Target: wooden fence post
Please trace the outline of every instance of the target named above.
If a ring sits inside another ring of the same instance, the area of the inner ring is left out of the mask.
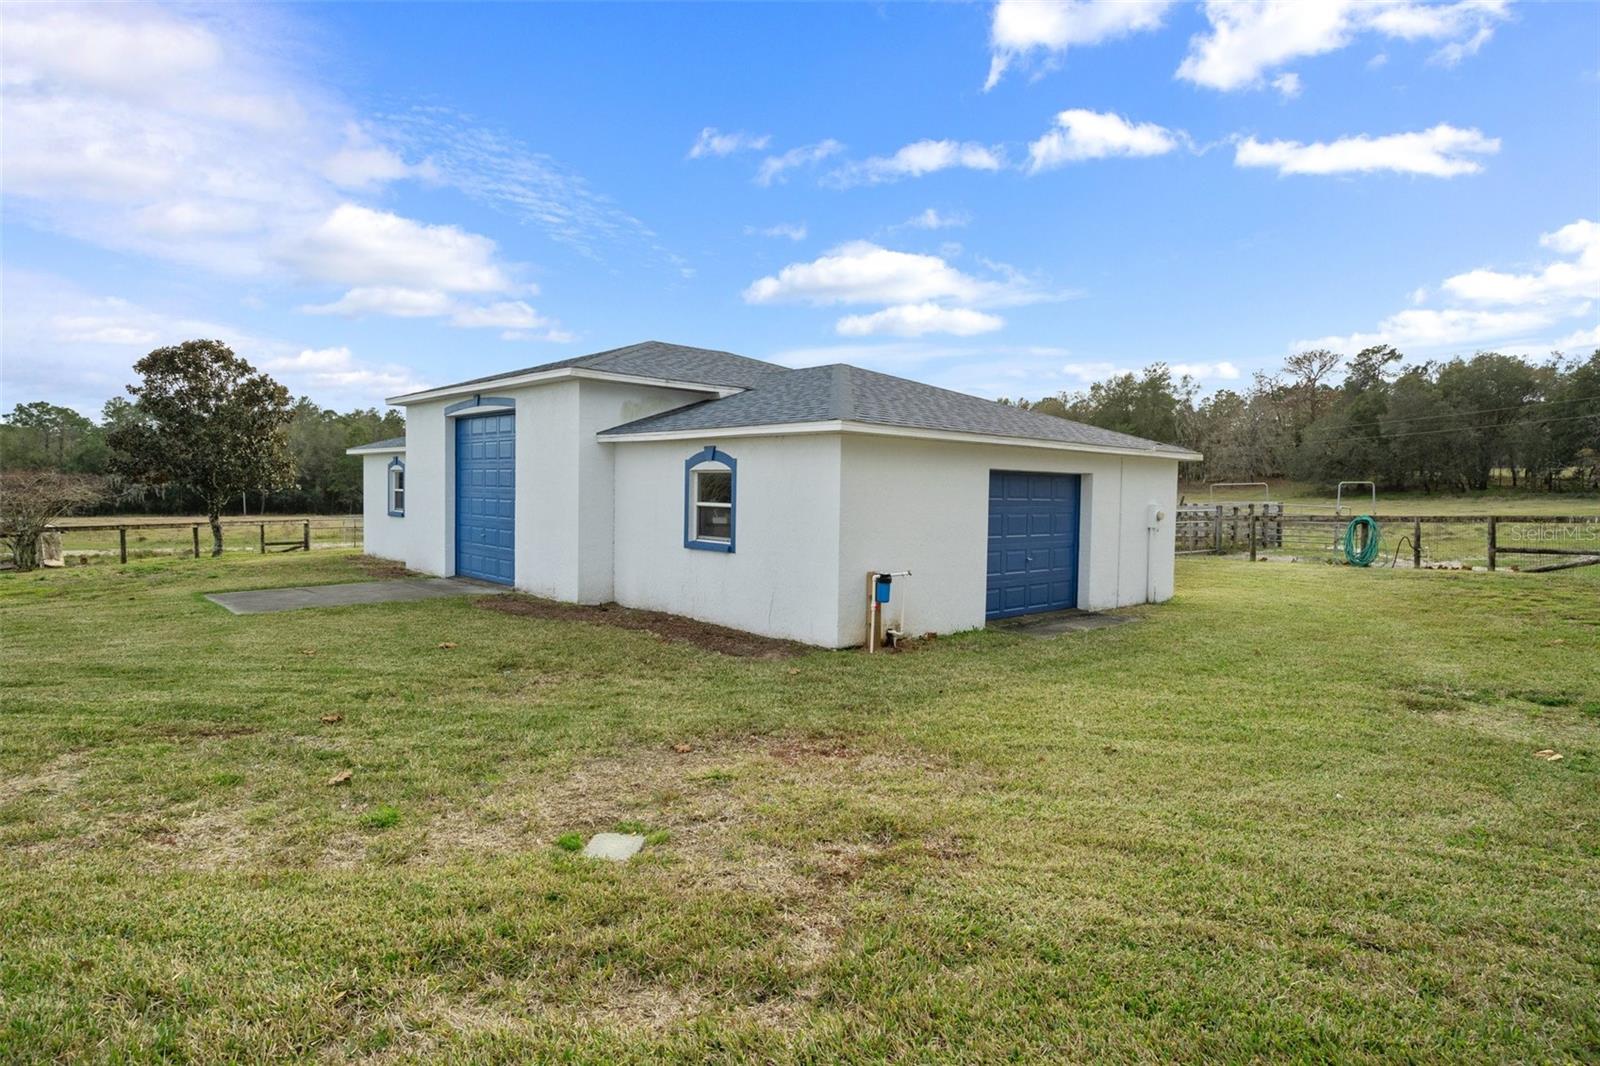
[[[1497,536],[1496,517],[1492,515],[1487,518],[1487,569],[1492,572],[1496,570],[1496,540]]]
[[[1213,548],[1215,554],[1223,554],[1222,543],[1223,509],[1223,505],[1218,504],[1215,509],[1214,517]]]
[[[1257,518],[1253,503],[1249,507],[1249,545],[1250,561],[1257,562]]]
[[[266,553],[265,530],[265,522],[259,525],[260,543],[260,551],[263,555]]]
[[[311,549],[311,535],[310,520],[305,520],[303,524],[303,550],[308,553]]]
[[[200,550],[199,525],[192,526],[193,549],[193,554],[196,559],[200,558]]]
[[[127,547],[127,531],[126,526],[118,526],[119,540],[119,548],[120,562],[126,564],[128,560]]]
[[[1422,565],[1422,528],[1421,519],[1418,515],[1413,520],[1412,538],[1413,542],[1413,559],[1414,569],[1420,569]]]

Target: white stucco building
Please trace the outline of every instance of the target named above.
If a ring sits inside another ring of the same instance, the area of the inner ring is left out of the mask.
[[[1199,458],[1193,452],[849,366],[790,369],[724,352],[651,342],[391,398],[407,412],[407,437],[349,449],[364,460],[366,551],[426,573],[480,578],[558,600],[649,608],[826,647],[856,646],[867,638],[868,572],[897,573],[884,617],[912,634],[969,630],[990,619],[1066,608],[1099,609],[1168,599],[1173,592],[1173,522],[1179,461]]]

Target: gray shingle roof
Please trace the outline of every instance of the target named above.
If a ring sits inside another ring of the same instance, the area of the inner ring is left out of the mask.
[[[632,345],[468,380],[441,387],[452,388],[495,381],[505,378],[570,367],[579,367],[613,373],[722,386],[749,387],[768,374],[785,370],[782,366],[728,352],[679,345],[656,341],[647,341]]]
[[[405,436],[376,441],[352,447],[346,452],[388,450],[405,447],[406,440]]]
[[[723,351],[650,341],[461,382],[441,388],[458,388],[556,369],[578,367],[618,374],[743,389],[729,396],[710,399],[602,431],[601,436],[616,439],[639,434],[832,421],[843,421],[1185,455],[1187,450],[1007,405],[897,377],[842,364],[796,369]],[[402,438],[361,446],[365,449],[404,446]]]
[[[1143,451],[1188,454],[1185,449],[983,399],[910,380],[842,364],[766,373],[745,392],[705,401],[604,430],[600,435],[617,438],[640,434],[840,420],[872,424],[1049,441]]]

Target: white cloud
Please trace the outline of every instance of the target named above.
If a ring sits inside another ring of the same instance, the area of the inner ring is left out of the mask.
[[[331,395],[353,398],[353,403],[369,407],[373,396],[394,395],[422,387],[407,368],[390,364],[374,365],[356,359],[348,347],[338,346],[319,349],[302,349],[296,354],[269,358],[260,364],[262,369],[283,379],[293,392],[310,394],[319,399]]]
[[[1303,88],[1302,80],[1298,74],[1293,72],[1285,72],[1272,80],[1272,86],[1284,100],[1293,99],[1301,95]]]
[[[506,133],[482,126],[470,116],[444,108],[419,106],[402,113],[382,116],[383,136],[422,160],[427,179],[455,190],[542,232],[551,239],[598,260],[602,244],[646,242],[664,264],[675,266],[671,253],[657,245],[650,228],[591,187],[582,176]]]
[[[1056,127],[1029,145],[1029,173],[1036,173],[1072,162],[1116,156],[1145,157],[1165,154],[1178,146],[1180,135],[1153,123],[1131,123],[1117,114],[1070,108],[1056,115]]]
[[[861,184],[874,184],[897,181],[955,168],[997,172],[1005,166],[1005,159],[1000,149],[973,142],[959,142],[947,139],[918,141],[906,145],[890,156],[873,157],[839,168],[829,175],[829,182],[842,187]]]
[[[536,339],[565,342],[574,336],[521,300],[506,300],[476,305],[463,303],[449,293],[435,290],[372,286],[351,289],[338,300],[327,304],[305,306],[300,309],[309,314],[333,314],[354,317],[376,314],[397,317],[447,318],[450,325],[462,328],[498,328],[508,332],[501,335],[506,339]]]
[[[991,26],[991,64],[984,90],[992,89],[1015,61],[1028,59],[1037,50],[1058,57],[1070,47],[1086,46],[1159,27],[1171,0],[1001,0],[994,8]]]
[[[1405,352],[1468,348],[1510,339],[1521,339],[1545,330],[1555,322],[1555,316],[1545,311],[1492,312],[1460,309],[1406,309],[1382,319],[1375,331],[1297,341],[1291,347],[1294,351],[1323,347],[1348,354],[1374,345],[1389,344]]]
[[[495,241],[451,226],[426,224],[385,212],[345,202],[334,209],[284,254],[309,276],[319,280],[355,285],[394,286],[450,292],[500,292],[514,287],[504,268],[495,261]]]
[[[592,256],[597,240],[643,240],[670,263],[648,229],[552,160],[442,107],[416,108],[396,116],[362,116],[284,60],[305,51],[288,33],[293,21],[247,4],[165,9],[150,5],[78,7],[40,5],[8,7],[0,40],[5,97],[5,146],[0,167],[9,218],[100,246],[197,267],[223,277],[257,277],[293,285],[334,284],[350,290],[341,299],[311,305],[321,312],[420,315],[458,293],[515,298],[529,291],[489,238],[456,226],[413,219],[361,202],[401,180],[451,187]]]
[[[1441,177],[1449,177],[1480,172],[1482,164],[1466,156],[1492,154],[1499,151],[1500,140],[1484,136],[1478,129],[1460,129],[1443,123],[1425,131],[1373,137],[1363,134],[1330,142],[1258,141],[1252,136],[1236,142],[1235,166],[1275,168],[1281,174],[1322,175],[1387,171]]]
[[[396,286],[361,286],[349,290],[337,300],[327,303],[302,306],[301,311],[309,314],[357,317],[368,315],[383,315],[395,317],[430,317],[449,314],[455,304],[449,294],[438,290],[405,288]]]
[[[525,301],[503,301],[481,306],[463,308],[455,312],[451,320],[454,325],[467,328],[497,328],[518,333],[517,340],[536,335],[541,339],[555,341],[571,341],[572,335],[563,330],[553,321],[540,314]]]
[[[415,165],[408,164],[392,149],[375,141],[368,132],[357,123],[347,123],[344,144],[322,164],[322,172],[332,182],[341,188],[362,190],[412,176],[434,177],[432,167],[426,163]]]
[[[276,268],[269,244],[324,212],[338,195],[321,167],[345,145],[348,121],[340,108],[281,73],[254,50],[262,36],[249,9],[229,5],[186,19],[150,5],[120,7],[13,6],[6,11],[1,64],[5,71],[5,151],[0,159],[8,203],[28,222],[96,244],[235,274],[259,273]],[[369,159],[366,179],[376,180]]]
[[[1206,87],[1225,91],[1261,87],[1265,73],[1298,59],[1340,50],[1364,33],[1408,41],[1429,40],[1444,42],[1433,58],[1438,62],[1450,65],[1478,51],[1492,35],[1494,24],[1508,16],[1509,0],[1460,0],[1454,3],[1431,3],[1414,0],[1269,0],[1246,4],[1233,0],[1208,0],[1204,8],[1211,32],[1195,36],[1176,76]]]
[[[934,333],[970,336],[1002,329],[1005,320],[987,310],[1067,298],[1072,294],[1046,291],[1027,276],[1004,264],[980,260],[990,276],[976,276],[958,269],[941,256],[892,250],[864,240],[839,246],[813,261],[788,264],[776,273],[756,280],[743,291],[743,299],[750,304],[801,304],[819,307],[856,304],[881,305],[877,311],[843,316],[834,325],[839,335],[860,337],[881,335],[918,337]]]
[[[1600,298],[1600,224],[1590,220],[1580,220],[1540,237],[1541,245],[1570,258],[1557,261],[1534,273],[1513,274],[1484,269],[1478,269],[1446,278],[1442,287],[1457,298],[1480,304],[1515,304],[1544,303],[1559,300]]]
[[[1048,298],[1021,276],[1011,273],[1000,279],[981,279],[964,273],[939,256],[891,250],[866,241],[854,241],[838,247],[810,262],[788,264],[776,274],[758,279],[744,290],[743,299],[750,304],[801,303],[819,306],[842,304],[911,304],[937,300],[949,300],[986,306],[1002,306]]]
[[[1169,369],[1176,378],[1186,376],[1201,380],[1236,380],[1242,376],[1237,366],[1227,360],[1213,363],[1178,363],[1170,364]]]
[[[0,394],[15,397],[46,397],[94,416],[109,397],[124,395],[123,387],[135,379],[131,364],[152,348],[198,338],[218,338],[254,365],[273,374],[294,393],[312,396],[317,402],[342,408],[371,406],[374,398],[421,386],[407,368],[361,360],[347,349],[325,348],[254,334],[233,324],[152,309],[124,299],[97,295],[63,278],[7,269],[2,284],[7,297],[6,313],[0,320],[0,344],[6,355],[0,362]]]
[[[965,212],[943,213],[931,207],[889,228],[894,229],[911,228],[915,229],[932,230],[963,227],[970,223],[971,217]]]
[[[1553,342],[1552,349],[1568,352],[1580,349],[1600,348],[1600,323],[1591,328],[1578,330]]]
[[[995,331],[1004,326],[1004,320],[995,315],[967,308],[941,306],[932,302],[891,306],[869,314],[845,316],[837,322],[836,329],[839,334],[847,336],[889,335],[916,338],[932,332],[968,336]]]
[[[813,144],[796,147],[778,155],[768,156],[759,167],[755,179],[756,184],[764,187],[787,180],[787,172],[797,167],[813,165],[842,151],[844,147],[842,143],[830,138]]]
[[[803,223],[780,223],[765,227],[745,226],[744,233],[748,236],[759,236],[777,238],[784,238],[796,241],[804,240],[807,235],[807,226]]]
[[[1600,296],[1600,227],[1588,220],[1580,220],[1541,236],[1541,245],[1569,258],[1547,265],[1537,272],[1517,274],[1480,269],[1447,278],[1436,290],[1442,296],[1480,306],[1414,307],[1386,316],[1373,331],[1296,342],[1293,348],[1324,347],[1349,353],[1374,344],[1391,344],[1405,351],[1435,352],[1488,346],[1529,351],[1582,347],[1590,333],[1584,329],[1553,340],[1556,330],[1571,319],[1592,317],[1595,299]],[[1425,298],[1430,289],[1418,289]]]
[[[765,149],[771,140],[770,135],[751,135],[742,131],[729,133],[723,133],[714,127],[705,127],[701,131],[695,143],[688,152],[688,158],[696,159],[708,156],[723,157],[740,151]]]

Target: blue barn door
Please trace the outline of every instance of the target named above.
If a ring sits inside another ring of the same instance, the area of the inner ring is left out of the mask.
[[[990,471],[986,617],[993,619],[1076,607],[1081,476],[1077,475]]]
[[[512,585],[514,577],[515,416],[509,413],[456,418],[456,516],[455,521],[456,575]]]

